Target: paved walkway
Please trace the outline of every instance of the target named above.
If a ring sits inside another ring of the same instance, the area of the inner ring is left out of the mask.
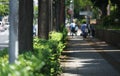
[[[61,76],[120,76],[120,50],[116,48],[110,46],[103,41],[102,41],[95,39],[88,39],[84,40],[81,36],[77,36],[73,37],[69,36],[68,45],[65,51],[63,51],[61,62],[61,66],[63,67],[63,74],[62,72]]]

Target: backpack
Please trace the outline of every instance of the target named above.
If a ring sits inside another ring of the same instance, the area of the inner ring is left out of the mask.
[[[78,31],[78,27],[79,26],[75,25],[75,31]]]
[[[71,31],[74,32],[75,32],[75,27],[71,27]]]
[[[85,32],[89,32],[88,28],[85,28]]]
[[[71,22],[70,27],[71,32],[74,32],[75,30],[75,26],[73,22],[72,24]]]

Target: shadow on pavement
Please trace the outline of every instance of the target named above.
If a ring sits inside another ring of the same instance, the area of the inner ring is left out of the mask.
[[[63,69],[63,74],[60,76],[120,76],[120,64],[119,66],[120,62],[120,50],[118,48],[112,47],[107,44],[103,41],[96,41],[94,42],[89,39],[87,39],[85,40],[80,37],[76,36],[78,37],[69,38],[67,47],[63,53],[62,52],[63,58],[61,58],[61,62]]]

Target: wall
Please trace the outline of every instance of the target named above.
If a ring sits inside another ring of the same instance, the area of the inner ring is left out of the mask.
[[[108,43],[109,43],[120,48],[120,30],[115,31],[117,30],[109,30],[99,29],[95,29],[95,37],[105,41]]]

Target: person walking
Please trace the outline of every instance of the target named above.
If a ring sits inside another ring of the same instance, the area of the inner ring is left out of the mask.
[[[90,26],[91,33],[92,39],[95,35],[95,29],[93,24],[91,25]]]
[[[82,36],[84,37],[82,38],[86,38],[88,33],[88,28],[86,22],[83,22],[83,25],[82,23],[80,28],[82,32],[81,35]]]
[[[75,34],[75,25],[76,27],[75,21],[71,21],[73,22],[70,24],[70,35],[74,36],[73,35]]]

